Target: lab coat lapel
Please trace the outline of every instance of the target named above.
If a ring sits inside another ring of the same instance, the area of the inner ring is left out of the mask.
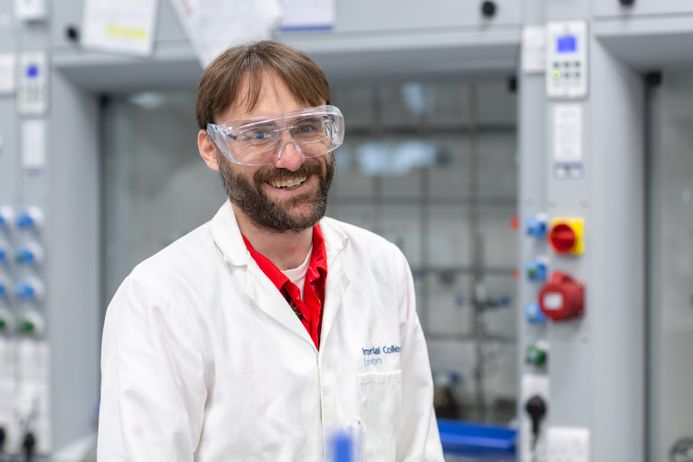
[[[259,309],[310,344],[313,349],[316,348],[306,329],[291,308],[277,288],[266,276],[258,266],[254,262],[248,264],[248,274],[246,288],[246,292],[251,302]]]
[[[328,263],[328,274],[325,291],[325,303],[323,307],[321,334],[321,339],[320,344],[324,345],[326,340],[338,317],[339,312],[344,304],[350,280],[343,266],[343,256],[342,252],[346,246],[347,242],[346,235],[332,224],[330,219],[324,219],[320,222],[324,237],[326,246]]]
[[[257,308],[305,340],[315,349],[314,345],[308,333],[281,294],[252,259],[244,243],[230,202],[226,201],[211,221],[211,231],[215,242],[224,259],[230,266],[244,269],[246,274],[245,290],[251,303]]]
[[[228,199],[220,208],[210,222],[210,228],[215,244],[226,262],[230,265],[236,267],[241,267],[246,266],[251,258],[249,253],[243,241],[230,201]]]
[[[323,307],[321,334],[321,345],[324,345],[344,303],[350,281],[346,274],[342,270],[342,263],[340,258],[336,258],[332,263],[332,267],[328,266],[328,275],[325,293],[325,303]]]

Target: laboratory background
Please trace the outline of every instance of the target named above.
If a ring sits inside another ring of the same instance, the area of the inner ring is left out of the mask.
[[[97,427],[100,339],[106,306],[123,278],[139,262],[211,218],[225,198],[218,176],[207,169],[197,154],[194,95],[202,67],[228,45],[269,37],[303,50],[325,70],[347,126],[344,146],[336,152],[337,170],[326,215],[375,231],[400,247],[413,271],[420,320],[426,336],[435,386],[434,400],[446,461],[589,462],[693,462],[693,2],[686,0],[172,0],[0,0],[0,461],[93,461]]]

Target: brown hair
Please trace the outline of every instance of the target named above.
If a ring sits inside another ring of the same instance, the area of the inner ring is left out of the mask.
[[[326,77],[314,61],[300,51],[276,41],[258,41],[228,49],[218,57],[204,70],[197,90],[195,108],[197,122],[200,129],[206,129],[207,123],[212,122],[232,105],[242,104],[250,111],[257,103],[261,89],[263,73],[270,71],[278,76],[299,101],[315,107],[329,101],[330,91]],[[245,94],[240,95],[241,90],[245,90]]]

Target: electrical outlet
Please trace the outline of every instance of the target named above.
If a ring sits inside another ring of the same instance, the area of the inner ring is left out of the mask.
[[[531,397],[538,396],[542,398],[547,404],[549,415],[551,411],[551,407],[549,403],[549,381],[548,376],[541,374],[523,374],[522,379],[520,420],[521,424],[520,431],[520,462],[553,462],[546,458],[546,431],[548,416],[544,418],[536,443],[532,445],[531,421],[524,407]]]
[[[547,433],[547,448],[548,462],[590,462],[590,434],[588,429],[582,428],[556,427],[549,427]]]

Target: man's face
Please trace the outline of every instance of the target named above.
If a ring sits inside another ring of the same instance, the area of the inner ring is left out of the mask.
[[[328,192],[334,175],[334,157],[331,153],[318,157],[304,158],[293,143],[287,142],[284,146],[281,156],[273,165],[260,166],[235,165],[218,152],[219,170],[226,193],[234,205],[256,225],[278,232],[296,232],[313,226],[325,213]],[[228,111],[220,120],[244,120],[252,117],[272,115],[295,111],[308,107],[296,99],[279,78],[265,75],[262,89],[256,106],[248,112],[233,110]]]
[[[219,154],[219,169],[225,191],[232,202],[251,220],[257,225],[277,232],[298,231],[311,227],[323,217],[326,209],[328,192],[334,175],[334,155],[322,159],[308,158],[297,171],[293,171],[272,167],[249,167],[235,165]],[[284,189],[273,185],[290,183],[305,177],[306,179],[301,185]]]

